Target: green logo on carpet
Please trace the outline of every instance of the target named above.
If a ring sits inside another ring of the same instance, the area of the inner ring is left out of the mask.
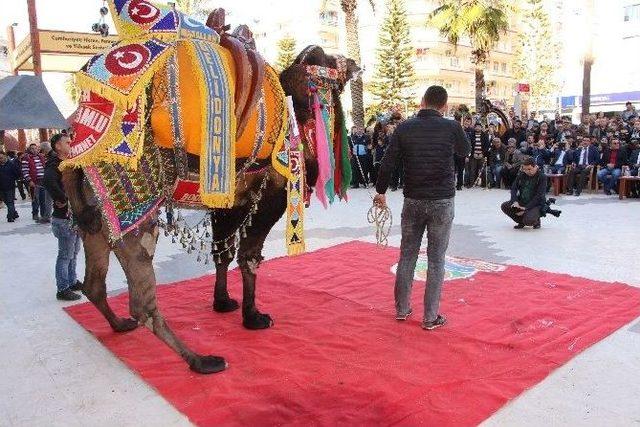
[[[498,272],[506,270],[506,266],[478,260],[450,256],[446,256],[445,261],[445,280],[467,279],[479,272]],[[426,251],[422,251],[419,255],[415,270],[414,279],[423,281],[427,279],[428,260]],[[398,265],[396,264],[391,267],[392,274],[396,274]]]

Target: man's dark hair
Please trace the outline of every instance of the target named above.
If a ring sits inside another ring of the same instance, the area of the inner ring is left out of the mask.
[[[448,95],[446,89],[441,86],[432,85],[427,89],[423,98],[425,106],[428,108],[432,108],[439,109],[443,107],[447,103],[448,99]]]
[[[522,124],[522,120],[518,119],[513,122],[516,123]]]
[[[522,161],[522,165],[525,166],[535,166],[536,164],[534,160],[531,156],[525,156]]]
[[[53,150],[57,153],[57,144],[64,138],[68,138],[68,135],[65,135],[61,133],[58,133],[53,135],[50,139],[50,143]]]

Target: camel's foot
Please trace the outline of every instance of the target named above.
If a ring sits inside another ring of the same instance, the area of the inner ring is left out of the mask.
[[[110,325],[114,331],[119,333],[123,333],[131,331],[137,328],[139,324],[135,319],[131,318],[122,318]]]
[[[219,313],[223,313],[235,311],[239,308],[239,303],[233,299],[229,298],[225,299],[214,300],[213,306],[213,310]]]
[[[250,314],[243,315],[243,326],[248,329],[253,330],[257,330],[270,328],[274,323],[271,317],[267,314],[263,314],[257,311]]]
[[[192,371],[202,374],[210,374],[220,372],[226,369],[228,366],[227,362],[221,357],[208,355],[210,356],[196,356],[193,361],[189,362],[189,366]]]

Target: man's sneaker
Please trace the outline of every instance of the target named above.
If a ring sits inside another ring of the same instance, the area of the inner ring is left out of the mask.
[[[34,221],[38,222],[40,218],[39,217],[38,215],[33,215],[32,217]]]
[[[515,229],[522,229],[526,226],[523,224],[518,224],[513,227]]]
[[[11,222],[15,222],[15,219],[11,218],[12,219],[8,219],[8,222],[13,223]]]
[[[76,281],[76,283],[72,285],[68,288],[69,290],[77,292],[81,292],[83,287],[83,282],[79,281]]]
[[[65,289],[67,290],[59,291],[56,293],[56,297],[58,300],[67,301],[75,301],[81,299],[81,296],[69,289]]]
[[[541,224],[542,223],[538,222],[537,223],[533,225],[533,229],[539,229],[541,228]]]
[[[422,327],[423,329],[427,330],[431,330],[436,329],[445,325],[446,323],[446,318],[442,315],[438,315],[436,319],[433,321],[427,322],[423,322]]]
[[[404,321],[412,314],[412,310],[410,308],[409,311],[407,313],[403,314],[396,314],[396,320],[400,321]]]

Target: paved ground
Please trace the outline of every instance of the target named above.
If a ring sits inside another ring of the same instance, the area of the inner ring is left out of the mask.
[[[29,204],[19,203],[20,220],[12,225],[3,221],[7,210],[0,210],[0,350],[0,426],[77,426],[190,425],[186,419],[125,367],[61,310],[63,304],[55,300],[53,272],[57,244],[48,226],[34,224],[30,219]],[[478,190],[461,191],[457,199],[457,212],[449,254],[528,266],[533,268],[609,281],[619,281],[640,287],[640,269],[636,255],[640,238],[639,215],[640,201],[620,201],[612,197],[586,195],[580,198],[561,197],[558,204],[563,213],[562,218],[544,221],[542,230],[513,231],[510,221],[499,213],[499,203],[508,196],[504,190]],[[583,353],[505,407],[487,421],[485,425],[602,425],[615,426],[640,425],[640,318]],[[307,216],[308,245],[311,250],[357,239],[372,241],[372,229],[364,219],[371,200],[365,189],[351,192],[351,203],[335,206],[324,212],[316,201]],[[155,262],[159,283],[197,276],[207,271],[190,256],[182,253],[162,236]],[[267,258],[284,255],[283,222],[270,235],[265,252]],[[118,292],[127,287],[123,274],[114,257],[108,279],[109,291]],[[395,217],[390,243],[399,245],[400,193],[391,193],[390,201]]]

